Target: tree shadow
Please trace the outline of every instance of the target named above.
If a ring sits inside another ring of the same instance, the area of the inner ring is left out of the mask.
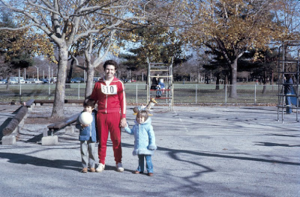
[[[265,134],[268,136],[273,136],[286,137],[300,137],[300,135],[292,135],[278,134]]]
[[[300,147],[300,145],[295,145],[283,144],[268,142],[257,142],[256,145],[261,146],[275,146],[290,147]]]
[[[7,161],[11,163],[22,164],[28,164],[37,166],[41,166],[45,167],[62,169],[78,171],[81,169],[81,163],[80,161],[68,160],[52,160],[40,158],[23,154],[11,153],[0,153],[0,158],[5,159],[10,159]]]
[[[293,165],[300,166],[300,163],[296,162],[289,162],[277,160],[264,159],[260,158],[250,157],[234,156],[230,155],[220,154],[206,153],[193,151],[187,150],[180,150],[165,148],[159,147],[158,150],[164,151],[168,151],[171,158],[178,161],[183,161],[191,163],[193,163],[194,162],[180,159],[175,155],[182,153],[196,155],[198,156],[209,157],[224,158],[241,160],[250,161],[254,161],[270,163],[275,163],[289,165]],[[294,145],[296,146],[300,146],[300,145]],[[208,166],[207,168],[209,169]]]

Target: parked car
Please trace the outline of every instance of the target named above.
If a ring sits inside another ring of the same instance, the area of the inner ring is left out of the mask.
[[[78,77],[73,78],[71,79],[71,83],[81,83],[83,81],[82,78]]]
[[[9,82],[9,84],[18,84],[18,80],[14,77],[10,77]]]
[[[21,84],[25,84],[25,81],[23,77],[10,77],[10,84],[18,84],[20,81]]]
[[[130,79],[126,81],[127,83],[136,82],[136,80],[130,80]]]
[[[0,84],[6,84],[7,83],[7,79],[2,79],[4,80],[0,80]]]
[[[34,82],[38,84],[43,84],[44,82],[42,80],[38,79]]]
[[[99,81],[101,77],[94,77],[93,80],[94,82],[98,82]]]
[[[33,82],[31,81],[30,81],[27,79],[26,78],[25,83],[30,84]]]
[[[34,78],[31,78],[27,79],[28,83],[31,83],[40,84],[45,82],[39,80],[39,79]]]
[[[45,78],[46,79],[42,79],[40,80],[44,83],[49,83],[49,80]]]

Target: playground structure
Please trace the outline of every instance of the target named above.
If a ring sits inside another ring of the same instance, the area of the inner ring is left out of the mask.
[[[296,121],[299,122],[298,111],[300,109],[299,82],[299,71],[300,45],[300,41],[298,40],[294,40],[296,41],[284,41],[279,48],[279,55],[277,67],[278,77],[278,82],[277,80],[278,88],[278,94],[277,117],[277,121],[279,121],[279,117],[281,114],[281,119],[283,123],[284,121],[284,114],[285,116],[284,110],[288,107],[296,111]],[[287,74],[291,75],[293,80],[293,86],[291,95],[287,95],[292,98],[291,99],[291,106],[287,106],[286,102],[287,96],[284,92],[285,75],[287,75]],[[292,53],[296,53],[297,57],[297,59],[292,58],[291,52]]]
[[[156,100],[160,99],[164,100],[168,107],[168,110],[172,111],[173,110],[174,102],[174,94],[173,73],[173,58],[172,56],[170,63],[158,63],[150,62],[149,58],[147,58],[148,67],[148,71],[147,84],[148,82],[147,89],[147,101],[151,100],[149,99],[155,97]],[[160,97],[153,96],[154,92],[156,96],[156,86],[157,85],[153,84],[153,80],[157,80],[158,81],[160,79],[165,79],[164,81],[165,85],[165,89],[162,90],[162,96]],[[163,103],[157,102],[161,105]]]

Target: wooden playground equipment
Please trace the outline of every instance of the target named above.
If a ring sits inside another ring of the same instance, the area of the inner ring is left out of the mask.
[[[174,94],[173,73],[173,57],[172,57],[170,62],[168,63],[158,63],[150,62],[149,58],[147,58],[148,67],[148,71],[147,84],[148,82],[147,89],[147,101],[154,97],[158,100],[159,99],[165,100],[166,105],[167,104],[169,111],[173,110],[174,102]],[[164,81],[165,85],[165,89],[161,91],[163,92],[161,97],[156,97],[156,92],[157,90],[152,87],[151,88],[154,77],[157,81],[160,79],[165,79]],[[155,93],[155,96],[152,95]],[[162,104],[164,103],[159,103]]]
[[[284,121],[285,109],[288,107],[295,111],[296,117],[296,121],[299,122],[298,111],[300,108],[299,80],[299,69],[300,59],[299,61],[300,55],[300,40],[295,40],[291,41],[284,41],[279,48],[279,55],[277,67],[278,77],[278,82],[277,80],[278,88],[278,94],[277,117],[277,121],[279,121],[281,115],[282,124]],[[284,92],[285,78],[284,76],[288,74],[292,76],[293,82],[292,94],[288,95],[291,99],[291,105],[287,106],[286,102],[287,96]],[[292,57],[291,53],[296,53],[298,59],[292,58]]]

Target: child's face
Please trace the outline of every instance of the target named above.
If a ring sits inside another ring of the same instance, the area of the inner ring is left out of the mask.
[[[85,106],[84,109],[85,112],[93,113],[92,112],[94,108],[93,108],[90,106]]]
[[[145,117],[136,117],[136,121],[140,124],[145,122]]]

